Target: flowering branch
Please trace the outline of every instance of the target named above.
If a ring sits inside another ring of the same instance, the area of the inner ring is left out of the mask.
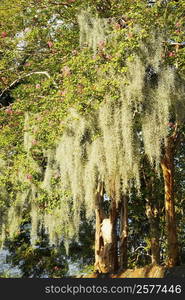
[[[0,97],[0,98],[3,97],[3,96],[6,92],[12,88],[18,83],[22,80],[33,75],[37,75],[36,74],[40,75],[44,75],[48,78],[50,79],[51,77],[48,72],[44,71],[35,71],[37,72],[32,72],[22,76],[22,77],[19,78],[15,80],[6,88],[1,92]],[[53,81],[54,84],[57,88],[57,85],[55,81]]]

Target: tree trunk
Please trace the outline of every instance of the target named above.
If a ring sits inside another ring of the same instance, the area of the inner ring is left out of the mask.
[[[150,198],[149,198],[146,205],[146,213],[149,221],[150,231],[150,238],[151,254],[152,264],[159,264],[160,262],[160,256],[159,237],[159,213],[158,208]]]
[[[159,208],[158,201],[155,197],[154,177],[149,177],[151,178],[146,179],[147,194],[146,201],[146,214],[148,218],[150,229],[150,238],[151,254],[152,264],[159,264],[160,262],[160,256],[159,237]]]
[[[179,259],[178,242],[177,238],[176,219],[175,213],[174,194],[174,151],[175,147],[174,140],[170,137],[169,137],[166,144],[165,148],[165,152],[163,157],[161,161],[161,165],[163,173],[164,182],[165,190],[165,211],[166,223],[167,239],[168,259],[167,264],[170,268],[178,264]]]
[[[127,248],[128,232],[128,200],[127,196],[124,196],[120,205],[120,232],[119,251],[119,267],[120,269],[124,269],[127,268],[128,262]]]
[[[103,209],[103,188],[101,185],[97,193],[97,198],[95,211],[96,217],[96,221],[95,244],[95,271],[102,273],[112,273],[116,272],[118,268],[117,245],[116,225],[117,219],[117,215],[116,204],[113,198],[111,201],[110,215],[107,217]]]

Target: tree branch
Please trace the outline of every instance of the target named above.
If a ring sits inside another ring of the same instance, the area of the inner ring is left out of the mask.
[[[7,91],[11,89],[18,83],[22,80],[33,75],[44,75],[48,78],[50,79],[51,77],[48,72],[44,71],[35,71],[37,72],[32,72],[22,76],[22,77],[19,78],[14,81],[6,88],[1,92],[0,97],[1,98]],[[58,87],[55,81],[53,81],[53,82],[56,88],[57,87]]]

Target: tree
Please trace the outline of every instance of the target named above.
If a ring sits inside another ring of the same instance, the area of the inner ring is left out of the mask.
[[[155,171],[150,168],[149,162],[145,159],[142,167],[143,175],[142,177],[144,182],[144,186],[142,186],[142,188],[146,202],[146,213],[149,223],[150,228],[151,260],[152,264],[160,264],[160,213],[161,209],[160,198],[160,194],[157,188],[158,187],[162,188],[161,182],[160,181],[156,176]]]
[[[81,209],[85,206],[87,218],[92,219],[96,216],[95,261],[96,270],[100,272],[113,272],[127,266],[127,244],[129,237],[128,207],[132,191],[136,191],[134,199],[141,197],[143,166],[143,157],[147,158],[146,174],[153,170],[154,175],[146,177],[148,212],[151,239],[152,261],[159,264],[159,238],[156,225],[159,215],[154,216],[158,204],[155,202],[157,174],[163,171],[165,194],[169,265],[175,265],[177,261],[177,247],[173,187],[173,173],[165,172],[173,169],[174,153],[169,154],[176,127],[181,131],[184,120],[184,81],[184,48],[180,47],[175,53],[170,38],[178,43],[182,42],[183,31],[182,12],[183,4],[172,1],[157,3],[151,7],[144,1],[124,1],[117,4],[117,1],[88,1],[89,9],[83,12],[85,4],[81,1],[56,1],[52,4],[48,1],[39,1],[35,7],[35,1],[16,3],[16,11],[11,12],[11,5],[7,8],[7,3],[3,0],[3,15],[5,15],[1,42],[4,52],[1,61],[1,69],[3,73],[1,80],[1,131],[0,138],[2,159],[8,166],[7,174],[3,174],[5,183],[3,187],[9,195],[8,202],[3,197],[3,227],[6,234],[12,236],[18,230],[24,211],[30,213],[32,221],[31,238],[33,244],[37,239],[37,233],[41,223],[49,235],[50,243],[58,243],[62,237],[65,241],[66,250],[73,238],[78,238],[81,221]],[[173,219],[169,218],[169,213],[173,213]],[[167,125],[174,123],[174,128]],[[171,205],[169,212],[167,202]],[[151,186],[152,193],[148,192]]]

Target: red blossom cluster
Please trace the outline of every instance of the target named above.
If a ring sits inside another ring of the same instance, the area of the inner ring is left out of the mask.
[[[27,174],[26,177],[26,179],[31,180],[32,180],[33,176],[31,174]]]
[[[49,48],[52,48],[53,46],[53,42],[52,41],[48,41],[47,44]]]
[[[7,37],[7,33],[6,32],[2,32],[1,35],[2,38],[6,38]]]
[[[170,57],[174,57],[176,55],[175,51],[170,51],[172,52],[168,52],[168,56]]]
[[[14,113],[12,109],[13,108],[8,108],[4,111],[8,114],[11,115]]]
[[[60,270],[61,268],[57,266],[55,266],[52,268],[56,271]]]
[[[105,48],[105,44],[106,44],[104,40],[100,40],[102,41],[99,41],[98,46],[100,50],[103,50]]]

